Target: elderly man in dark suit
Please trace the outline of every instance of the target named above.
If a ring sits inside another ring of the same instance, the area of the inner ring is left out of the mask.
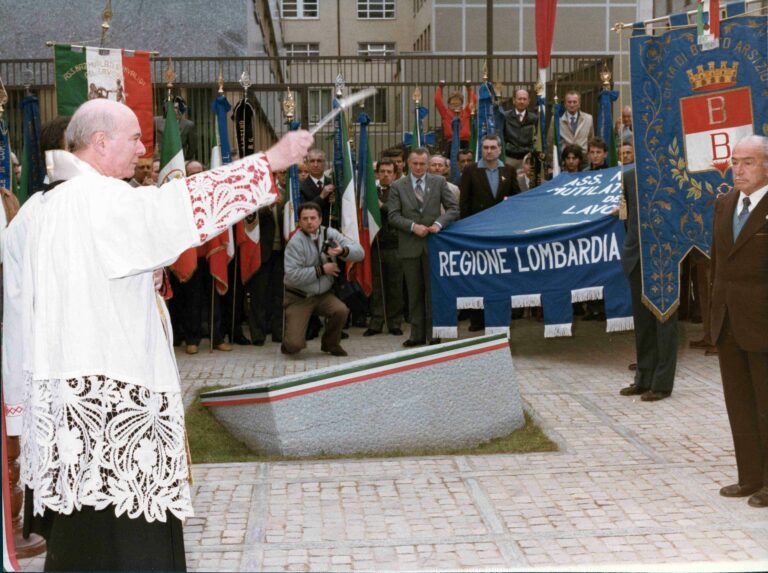
[[[538,120],[538,115],[528,111],[530,96],[527,90],[519,89],[515,91],[513,102],[514,108],[505,112],[505,121],[504,128],[506,164],[516,170],[522,167],[525,156],[534,151],[534,140],[537,132]]]
[[[321,207],[323,220],[330,227],[336,227],[331,220],[331,211],[332,205],[335,201],[335,187],[330,178],[325,176],[326,162],[325,154],[321,149],[313,148],[308,152],[306,162],[308,167],[309,175],[300,184],[300,192],[301,202],[313,201]]]
[[[637,366],[634,383],[620,390],[620,394],[624,396],[640,395],[642,401],[656,401],[669,397],[673,388],[678,350],[678,314],[676,310],[666,321],[662,322],[642,303],[642,276],[640,262],[640,240],[638,226],[638,209],[636,187],[636,173],[634,169],[624,174],[624,191],[627,207],[627,227],[621,260],[624,273],[630,284],[636,346]]]
[[[440,341],[427,335],[428,329],[431,335],[432,310],[429,261],[427,250],[427,238],[430,233],[437,233],[458,218],[459,211],[457,202],[444,177],[427,173],[429,153],[424,147],[412,150],[408,158],[409,174],[392,184],[388,200],[389,225],[398,231],[398,254],[401,259],[407,287],[411,328],[410,337],[403,344],[406,348],[425,344],[428,338],[431,345]],[[441,205],[445,212],[441,215]]]
[[[721,488],[720,494],[726,497],[749,497],[748,504],[754,507],[768,507],[768,200],[765,196],[768,191],[768,137],[748,136],[735,145],[731,157],[734,189],[726,195],[721,195],[715,203],[711,257],[710,332],[711,341],[717,345],[725,400],[733,437],[739,482]]]
[[[511,165],[506,165],[499,159],[502,151],[499,137],[495,135],[487,135],[481,141],[482,157],[479,161],[466,167],[462,174],[460,182],[460,215],[462,219],[481,212],[496,205],[508,197],[520,193],[516,171]],[[474,310],[469,311],[470,321],[469,331],[478,331],[484,329],[484,315],[482,310]]]

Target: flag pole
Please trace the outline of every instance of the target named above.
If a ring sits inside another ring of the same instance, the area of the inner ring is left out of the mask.
[[[106,44],[107,37],[110,27],[110,22],[112,18],[113,14],[111,0],[107,0],[105,7],[102,13],[101,35],[100,42],[100,48],[104,48]]]
[[[230,339],[230,343],[234,343],[235,322],[236,314],[236,295],[237,285],[238,263],[238,250],[236,244],[233,246],[234,258],[234,268],[232,289],[232,306]],[[219,148],[221,153],[221,140],[218,125],[218,118],[215,114],[213,126],[216,143]],[[224,80],[222,67],[219,65],[218,88],[217,92],[220,96],[224,95]],[[236,243],[234,232],[231,239]]]
[[[209,353],[212,353],[214,349],[214,329],[215,295],[216,294],[215,281],[214,277],[211,274],[211,310],[209,320],[210,342],[210,346]],[[209,268],[209,274],[210,272],[210,266]]]

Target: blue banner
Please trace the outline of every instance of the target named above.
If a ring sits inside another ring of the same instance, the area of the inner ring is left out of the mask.
[[[546,103],[543,95],[537,95],[537,102],[539,126],[538,127],[542,149],[543,152],[546,151],[546,139],[544,135],[546,132]],[[541,163],[541,180],[543,180],[547,177],[548,169],[546,158],[546,153],[542,154],[543,159]],[[559,163],[559,130],[557,136],[558,147],[553,154],[553,161]],[[556,116],[555,123],[555,129],[557,129],[557,119],[560,116]]]
[[[367,131],[372,118],[365,112],[361,112],[358,116],[358,122],[360,126],[358,153],[358,170],[359,175],[356,182],[356,187],[357,206],[362,213],[367,213],[366,207],[367,197],[365,192],[366,184],[366,178],[365,169],[367,159],[366,154],[368,151],[367,147],[368,136]],[[367,217],[362,217],[363,225],[367,227]]]
[[[482,144],[482,139],[489,134],[495,134],[495,116],[493,108],[493,86],[487,81],[480,85],[478,92],[478,105],[476,114],[477,128],[477,148],[475,151],[475,157],[478,161],[482,156],[481,150]]]
[[[412,148],[423,147],[427,145],[434,145],[436,140],[435,132],[424,132],[423,125],[424,120],[428,117],[429,111],[426,107],[420,106],[414,107],[414,122],[413,131],[409,132],[404,132],[403,137],[403,144]]]
[[[33,95],[26,95],[21,102],[23,113],[23,147],[22,172],[18,199],[22,204],[31,194],[42,189],[45,176],[45,162],[40,149],[40,137],[41,123],[38,99]]]
[[[227,113],[231,110],[231,106],[225,95],[221,94],[212,102],[211,108],[216,117],[217,127],[219,136],[218,141],[221,153],[222,164],[226,165],[232,162],[231,149],[229,138],[227,119]]]
[[[638,35],[630,39],[631,80],[644,300],[661,321],[667,318],[678,308],[680,296],[680,269],[683,258],[694,248],[709,254],[715,197],[732,189],[730,158],[733,145],[749,134],[768,135],[768,99],[764,93],[768,75],[768,16],[736,16],[722,22],[719,47],[707,51],[697,45],[695,25],[653,36]]]
[[[603,89],[598,96],[599,104],[596,131],[598,137],[604,141],[607,147],[607,153],[605,161],[607,165],[613,167],[617,165],[618,152],[613,121],[613,112],[612,108],[613,102],[617,100],[619,96],[619,92],[615,90],[609,90]]]
[[[571,335],[572,303],[604,298],[608,331],[632,329],[632,312],[628,282],[622,273],[620,255],[624,239],[624,224],[612,212],[618,207],[621,194],[621,175],[619,167],[596,171],[561,175],[527,192],[512,197],[489,209],[460,221],[428,239],[431,274],[433,315],[433,336],[450,338],[457,335],[457,308],[484,308],[486,333],[505,331],[509,328],[512,308],[540,306],[544,309],[545,337]]]
[[[4,188],[8,190],[12,190],[12,175],[11,154],[10,143],[6,126],[3,120],[0,117],[0,187]]]

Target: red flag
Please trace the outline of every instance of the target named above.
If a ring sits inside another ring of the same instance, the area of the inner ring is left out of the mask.
[[[187,282],[191,277],[197,268],[197,263],[198,253],[196,247],[193,247],[183,252],[178,258],[170,267],[180,282]]]
[[[363,213],[362,209],[358,207],[358,217],[359,239],[364,251],[364,258],[362,262],[347,263],[347,280],[358,283],[366,296],[370,296],[373,289],[373,278],[371,264],[371,239],[368,226],[364,225],[363,216],[367,217],[367,213]]]
[[[712,35],[716,38],[720,38],[720,11],[719,0],[710,0],[709,13],[709,30]]]
[[[227,231],[220,233],[202,245],[198,247],[198,256],[204,256],[208,263],[210,273],[214,281],[217,292],[221,295],[227,294],[228,286],[228,277],[227,268],[230,258],[227,252],[227,248],[229,241]]]
[[[556,15],[557,0],[536,0],[535,5],[536,42],[538,67],[541,70],[550,68],[550,59]]]
[[[253,215],[248,217],[244,220],[237,223],[235,227],[236,243],[239,249],[238,254],[240,261],[241,278],[243,285],[259,270],[261,263],[260,232],[258,222],[258,214],[254,213]]]

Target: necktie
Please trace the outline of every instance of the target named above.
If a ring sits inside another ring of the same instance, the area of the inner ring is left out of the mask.
[[[322,192],[324,186],[323,184],[323,180],[321,179],[317,181],[317,183],[318,191]]]
[[[422,184],[422,180],[423,179],[419,178],[416,183],[415,191],[416,197],[419,203],[422,204],[424,200],[424,193]]]
[[[576,115],[572,115],[571,117],[570,115],[570,126],[573,133],[575,134],[576,129],[577,125],[577,117]]]
[[[751,201],[749,197],[744,197],[743,202],[743,207],[741,211],[738,215],[734,226],[733,233],[734,242],[735,241],[749,216],[750,212]]]
[[[519,112],[518,114],[519,122],[522,123],[523,123],[524,117],[524,112]]]

